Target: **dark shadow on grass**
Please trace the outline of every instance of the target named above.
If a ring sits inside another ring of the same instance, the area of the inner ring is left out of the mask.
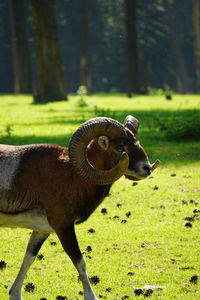
[[[36,125],[53,126],[59,124],[63,125],[63,128],[68,125],[73,125],[75,130],[81,124],[88,119],[98,116],[115,117],[119,122],[123,123],[126,116],[130,114],[136,117],[140,122],[140,127],[138,135],[138,138],[148,153],[151,161],[155,161],[155,159],[160,159],[163,165],[168,163],[183,164],[191,163],[193,161],[200,161],[200,141],[185,140],[171,141],[166,139],[165,132],[160,130],[158,124],[158,118],[166,120],[172,117],[175,111],[158,110],[145,111],[137,110],[116,110],[114,111],[107,109],[92,110],[83,108],[85,109],[78,109],[74,111],[62,111],[60,116],[46,116],[43,121],[38,119],[37,124],[34,119],[31,123],[20,123],[24,126]],[[0,143],[19,145],[37,143],[44,143],[57,144],[63,146],[68,146],[73,131],[68,134],[60,133],[56,136],[40,136],[40,137],[32,135],[28,136],[19,136],[15,135],[7,136],[0,136]],[[184,119],[193,110],[181,110],[179,112]],[[72,117],[74,113],[74,117]]]
[[[149,128],[155,127],[155,123],[156,123],[158,119],[164,119],[166,120],[170,118],[174,115],[175,111],[159,110],[160,109],[148,111],[136,110],[120,110],[100,109],[94,110],[96,109],[83,109],[67,110],[52,109],[48,107],[47,110],[42,110],[41,114],[44,116],[45,121],[39,120],[35,124],[35,120],[32,122],[26,123],[23,125],[31,125],[38,124],[43,125],[64,124],[79,125],[83,122],[90,118],[102,116],[103,117],[109,117],[117,119],[119,122],[123,123],[126,116],[130,114],[136,117],[140,122],[142,126],[146,126]],[[182,115],[183,119],[189,114],[190,114],[195,110],[181,110],[177,112]],[[52,116],[49,115],[52,111]],[[55,115],[57,113],[60,115]],[[46,113],[48,116],[45,116]]]
[[[23,137],[15,135],[10,136],[0,137],[0,144],[18,145],[35,144],[41,144],[45,143],[52,144],[56,144],[62,146],[68,146],[71,137],[71,133],[70,135],[66,135],[62,134],[64,135],[50,136],[36,136],[32,135],[28,136],[23,136]]]

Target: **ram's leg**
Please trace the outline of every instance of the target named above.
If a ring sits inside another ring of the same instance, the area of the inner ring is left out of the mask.
[[[29,268],[34,261],[39,250],[46,239],[49,235],[50,234],[33,231],[30,238],[25,255],[19,272],[9,292],[10,298],[12,300],[22,300],[21,291],[22,285]]]
[[[55,230],[61,242],[64,249],[71,259],[75,266],[80,276],[81,281],[83,286],[84,294],[84,300],[97,300],[97,299],[93,291],[88,278],[86,270],[86,264],[84,259],[80,251],[76,237],[74,229],[74,224],[73,226],[60,229],[60,228],[56,230],[56,227]]]

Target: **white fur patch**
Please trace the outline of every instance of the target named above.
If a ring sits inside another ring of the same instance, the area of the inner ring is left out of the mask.
[[[138,179],[143,179],[150,175],[149,174],[144,168],[145,166],[149,166],[150,169],[151,167],[151,166],[149,162],[147,161],[138,161],[140,162],[136,163],[135,168],[134,170],[127,169],[125,173],[125,175],[134,177]]]
[[[77,262],[76,267],[79,273],[82,283],[84,291],[84,299],[93,300],[98,300],[95,295],[90,284],[86,270],[86,264],[84,258]]]
[[[16,157],[0,157],[0,190],[4,190],[9,191],[12,186],[12,183],[17,171],[19,167],[20,162],[20,158],[15,156]]]
[[[13,214],[8,214],[1,212],[0,213],[0,226],[3,227],[25,228],[30,229],[37,231],[40,231],[49,233],[54,232],[53,228],[49,225],[44,209],[42,209],[36,208],[38,209],[27,210],[29,211],[20,212]]]
[[[134,170],[127,169],[125,173],[125,175],[133,177],[139,180],[142,179],[144,179],[144,176],[139,175],[137,171],[136,173]]]

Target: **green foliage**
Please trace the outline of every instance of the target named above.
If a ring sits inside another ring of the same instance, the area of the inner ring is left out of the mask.
[[[170,116],[167,118],[156,118],[157,123],[160,129],[160,130],[164,132],[167,139],[176,140],[198,140],[199,142],[200,136],[200,111],[198,110],[190,110],[192,111],[180,112],[182,111],[175,112]]]
[[[85,86],[82,85],[78,88],[77,93],[80,97],[84,97],[87,93],[87,90]]]
[[[159,95],[164,95],[165,92],[164,91],[162,88],[156,89],[157,88],[147,87],[147,94],[150,95],[156,95],[161,96]]]
[[[5,132],[7,137],[10,137],[13,131],[13,124],[7,124],[5,128]]]
[[[85,98],[85,97],[87,94],[87,90],[85,86],[80,86],[77,91],[77,95],[80,97],[75,101],[75,106],[79,108],[84,107],[88,107],[89,105],[89,104]]]
[[[83,98],[80,98],[76,100],[75,103],[75,107],[79,108],[88,107],[89,105],[87,101]]]
[[[2,130],[1,134],[5,136],[6,137],[11,137],[11,136],[13,132],[13,126],[15,125],[11,124],[8,123],[8,125],[7,123],[4,129],[5,130]]]
[[[164,85],[164,86],[163,90],[162,88],[158,88],[157,90],[157,88],[147,87],[147,90],[146,91],[148,95],[155,96],[160,96],[168,94],[166,95],[172,95],[173,93],[173,92],[168,85]]]
[[[115,111],[112,111],[109,107],[108,109],[100,108],[99,107],[95,105],[94,110],[94,116],[97,117],[109,117],[115,119],[116,117]]]

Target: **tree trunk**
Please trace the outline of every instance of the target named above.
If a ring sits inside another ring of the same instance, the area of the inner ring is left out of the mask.
[[[80,69],[81,81],[81,85],[85,86],[88,92],[91,92],[91,87],[89,75],[88,66],[89,59],[88,58],[88,34],[89,30],[88,17],[88,13],[87,0],[80,0],[81,2],[81,47]]]
[[[185,93],[192,92],[193,88],[192,87],[192,83],[188,73],[186,64],[184,56],[182,49],[180,34],[180,17],[178,11],[178,4],[177,0],[173,0],[172,9],[171,11],[170,7],[169,0],[164,1],[168,16],[169,16],[169,23],[171,35],[172,42],[172,46],[174,53],[175,57],[176,73],[176,88],[178,93]]]
[[[66,88],[64,78],[64,74],[62,68],[62,64],[59,44],[57,31],[57,27],[55,15],[54,4],[54,0],[30,0],[32,8],[34,28],[35,28],[36,48],[37,60],[38,82],[38,89],[37,94],[34,98],[35,101],[45,101],[43,102],[53,101],[66,100]]]
[[[136,0],[125,0],[126,29],[126,33],[127,55],[127,61],[128,75],[127,73],[128,79],[128,95],[130,98],[132,93],[138,93],[140,89],[139,82],[139,76],[138,57],[137,36],[137,32],[136,23],[137,25],[136,16]]]
[[[24,0],[10,0],[9,3],[10,8],[12,39],[13,60],[14,82],[14,89],[15,93],[32,93],[32,78],[30,58],[30,54],[27,40],[26,25],[26,21],[24,5]]]
[[[195,52],[196,66],[197,84],[197,90],[200,91],[200,9],[199,0],[193,0],[193,14],[194,32],[194,44]]]

